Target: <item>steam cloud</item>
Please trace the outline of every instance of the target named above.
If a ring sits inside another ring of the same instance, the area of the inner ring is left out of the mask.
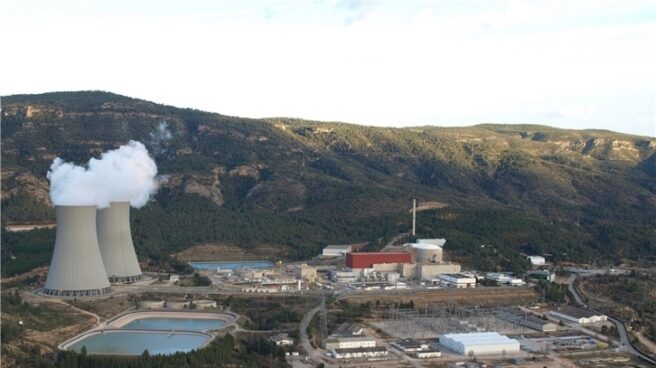
[[[157,124],[154,131],[149,133],[150,139],[151,139],[150,144],[156,154],[159,155],[167,152],[168,148],[168,142],[173,138],[173,134],[169,129],[168,123],[166,121],[162,121]]]
[[[100,159],[91,158],[85,167],[66,162],[59,157],[54,160],[46,177],[50,180],[50,195],[54,205],[94,205],[100,208],[108,207],[110,202],[129,201],[132,206],[138,208],[145,205],[158,188],[157,167],[144,145],[137,141],[131,141],[117,149],[103,153]]]

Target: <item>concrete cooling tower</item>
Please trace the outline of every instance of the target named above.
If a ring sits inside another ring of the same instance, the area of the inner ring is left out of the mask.
[[[103,262],[110,282],[115,283],[128,283],[141,280],[143,277],[135,252],[131,234],[129,217],[130,211],[130,204],[127,202],[112,202],[110,207],[98,210],[96,219],[98,239]]]
[[[55,247],[45,286],[43,293],[47,295],[76,297],[81,296],[92,296],[105,294],[110,291],[110,286],[100,252],[96,231],[96,206],[56,206],[56,215],[57,225]]]

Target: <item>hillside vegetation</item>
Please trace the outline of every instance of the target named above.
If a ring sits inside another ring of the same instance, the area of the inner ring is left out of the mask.
[[[285,244],[291,259],[314,255],[327,243],[369,241],[372,250],[385,239],[409,228],[411,198],[441,203],[447,206],[419,213],[419,236],[447,236],[447,251],[474,266],[500,269],[519,262],[518,251],[548,254],[558,260],[610,262],[622,257],[647,259],[656,255],[656,139],[602,131],[572,131],[532,125],[481,125],[463,128],[418,127],[402,129],[372,127],[282,118],[248,119],[162,105],[104,92],[63,92],[37,95],[6,96],[2,100],[2,219],[4,224],[50,222],[55,218],[48,196],[47,169],[56,156],[79,163],[133,139],[144,142],[155,156],[160,172],[166,179],[154,200],[142,209],[132,211],[133,232],[139,256],[157,264],[170,254],[195,244],[219,242],[248,248],[258,244]],[[48,262],[54,231],[42,230],[30,235],[3,232],[2,263],[5,276]]]

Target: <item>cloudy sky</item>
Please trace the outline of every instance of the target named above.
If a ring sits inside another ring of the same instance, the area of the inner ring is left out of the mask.
[[[486,122],[544,124],[568,128],[599,128],[656,137],[656,1],[556,0],[532,1],[457,0],[449,1],[310,1],[115,0],[97,1],[75,0],[5,0],[0,3],[0,32],[3,36],[0,63],[0,91],[2,95],[67,90],[105,90],[162,103],[248,117],[285,116],[383,126],[439,125],[443,126],[468,125]]]

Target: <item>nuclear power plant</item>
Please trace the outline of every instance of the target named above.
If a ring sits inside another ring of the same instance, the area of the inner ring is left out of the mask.
[[[129,283],[144,279],[138,263],[132,239],[130,227],[130,206],[129,202],[112,202],[108,208],[98,209],[96,222],[98,241],[102,258],[108,278],[111,283]]]
[[[44,290],[45,295],[76,297],[81,296],[94,296],[106,294],[110,291],[110,285],[101,255],[96,230],[96,206],[65,206],[57,205],[56,210],[57,227],[54,251]]]

